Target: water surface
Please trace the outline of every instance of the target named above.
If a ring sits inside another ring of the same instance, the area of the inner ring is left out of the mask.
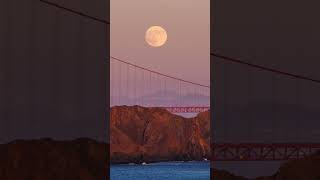
[[[153,163],[145,165],[133,165],[135,164],[129,165],[130,164],[124,165],[112,165],[110,169],[111,180],[210,180],[210,162],[162,162],[160,163]]]

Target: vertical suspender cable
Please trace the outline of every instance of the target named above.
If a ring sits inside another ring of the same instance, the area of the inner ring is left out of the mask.
[[[177,107],[178,106],[180,105],[181,107],[181,100],[182,102],[181,93],[181,81],[179,81],[179,92],[178,103]]]
[[[194,105],[197,106],[198,105],[199,97],[197,93],[197,89],[198,88],[194,87]]]
[[[126,90],[126,102],[127,100],[126,104],[129,104],[130,102],[130,95],[129,84],[130,80],[129,82],[130,77],[129,73],[130,69],[129,65],[125,65],[127,66],[127,76],[126,81],[127,85]]]
[[[136,86],[136,77],[137,79],[136,74],[136,67],[134,67],[134,105],[137,105],[137,99]]]
[[[113,87],[114,89],[113,84],[113,73],[112,64],[113,64],[111,60],[110,63],[110,96],[109,94],[110,98],[110,107],[112,107],[113,103],[113,99],[114,101],[113,96]]]
[[[275,75],[272,75],[271,80],[272,86],[271,84],[272,92],[271,90],[272,94],[272,103],[271,101],[272,107],[271,105],[272,109],[271,126],[271,142],[276,142],[275,139],[277,130],[276,132],[275,122],[276,116],[275,112],[276,108],[275,106],[276,102],[275,96],[276,90],[275,84],[276,85],[275,79]]]
[[[228,107],[227,102],[228,104],[227,100],[228,102],[227,95],[227,85],[228,81],[226,80],[228,80],[227,75],[227,65],[225,62],[224,67],[224,117],[223,122],[224,120],[223,124],[224,128],[223,126],[224,136],[223,138],[225,143],[226,142],[228,141],[227,133],[228,135],[227,128],[227,123],[228,117],[227,118],[228,111],[227,113],[228,108],[227,110]]]
[[[119,105],[121,105],[121,101],[122,91],[122,78],[121,74],[123,73],[121,71],[122,67],[120,62],[119,65]]]
[[[151,78],[152,73],[149,71],[149,100],[148,98],[149,102],[149,107],[151,104],[152,90],[152,76]]]
[[[167,91],[166,82],[166,78],[164,78],[164,97],[167,101],[168,97],[167,99],[167,94],[166,89]],[[167,106],[167,102],[165,100],[165,106]],[[170,104],[171,104],[171,103],[170,102]]]
[[[142,86],[141,84],[142,90],[141,89],[142,95],[140,96],[141,100],[141,105],[144,106],[144,100],[145,86],[145,84],[144,71],[143,69],[141,73],[142,75]]]
[[[252,127],[251,125],[252,121],[252,115],[250,110],[252,90],[252,75],[251,71],[252,72],[250,68],[249,67],[248,74],[248,91],[247,95],[248,97],[247,108],[246,113],[247,111],[247,137],[246,141],[250,142],[251,140],[252,142],[252,135],[251,131]]]
[[[300,121],[301,121],[301,120],[300,116],[301,118],[300,105],[300,94],[301,96],[300,90],[299,81],[297,78],[295,82],[296,88],[296,128],[295,126],[296,130],[296,138],[295,138],[298,143],[301,139],[301,135],[300,131],[301,129],[301,125],[302,125]]]

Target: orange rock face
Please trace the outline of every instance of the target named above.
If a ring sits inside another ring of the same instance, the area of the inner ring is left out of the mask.
[[[210,156],[210,116],[209,112],[200,113],[196,118],[185,118],[171,113],[164,109],[158,108],[146,108],[138,106],[131,107],[125,106],[118,106],[111,109],[110,127],[111,131],[110,147],[111,163],[146,162],[181,160],[201,160]]]

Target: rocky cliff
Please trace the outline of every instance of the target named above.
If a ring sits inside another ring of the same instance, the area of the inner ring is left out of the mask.
[[[164,161],[183,160],[202,160],[210,157],[210,150],[209,146],[210,142],[210,121],[209,112],[200,113],[196,118],[186,118],[173,114],[162,108],[146,108],[138,106],[128,107],[130,106],[118,106],[111,109],[110,125],[111,133],[110,139],[111,163],[146,162]]]

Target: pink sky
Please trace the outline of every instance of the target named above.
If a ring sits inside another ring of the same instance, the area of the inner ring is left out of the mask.
[[[209,85],[210,79],[210,16],[210,0],[119,0],[111,0],[111,55],[151,69],[188,80],[197,82],[203,84]],[[150,47],[145,41],[144,36],[147,29],[154,25],[159,25],[166,29],[168,36],[168,40],[166,44],[159,48]]]

